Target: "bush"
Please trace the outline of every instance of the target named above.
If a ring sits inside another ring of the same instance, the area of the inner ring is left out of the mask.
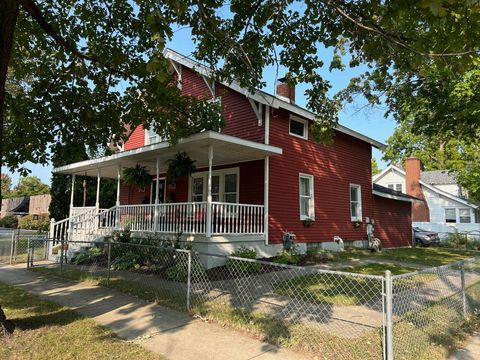
[[[117,257],[112,261],[111,265],[111,269],[115,271],[135,269],[137,269],[141,267],[141,256],[138,254],[130,251],[125,254]]]
[[[11,214],[7,214],[6,216],[1,219],[0,220],[0,227],[11,228],[17,228],[18,224],[18,218],[15,216]]]
[[[277,256],[272,259],[273,262],[282,264],[291,265],[297,265],[302,260],[302,256],[294,251],[289,251],[285,250],[277,254]]]
[[[226,264],[227,269],[231,272],[235,272],[237,271],[243,273],[255,273],[260,271],[261,265],[257,263],[228,258]],[[240,258],[251,259],[256,260],[256,253],[255,249],[250,249],[242,246],[232,253],[231,256]]]
[[[180,282],[187,282],[188,278],[188,264],[182,262],[170,267],[166,271],[167,278],[170,280]],[[196,261],[192,259],[191,268],[191,272],[195,277],[202,274],[206,273],[205,269],[201,263]]]
[[[89,264],[93,263],[102,255],[102,251],[98,247],[94,247],[82,252],[77,254],[72,258],[71,262],[76,265],[85,264]]]
[[[21,218],[20,217],[19,224],[20,228],[24,229],[33,230],[43,231],[47,231],[49,230],[50,222],[49,215],[47,214],[42,214],[38,215],[27,215]]]

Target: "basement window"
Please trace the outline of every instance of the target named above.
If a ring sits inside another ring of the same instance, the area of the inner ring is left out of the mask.
[[[304,139],[308,139],[308,122],[305,120],[298,118],[299,117],[290,116],[289,123],[289,134],[293,136],[299,137]]]

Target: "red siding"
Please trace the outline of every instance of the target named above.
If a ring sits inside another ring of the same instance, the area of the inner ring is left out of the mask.
[[[284,231],[292,231],[297,237],[297,242],[315,242],[332,241],[335,235],[341,236],[345,241],[358,240],[366,237],[366,230],[364,221],[358,229],[354,227],[350,217],[350,205],[349,184],[353,183],[361,185],[362,203],[362,217],[371,217],[373,213],[373,199],[371,187],[371,146],[367,143],[344,134],[336,132],[333,145],[321,145],[289,135],[289,117],[288,112],[281,110],[273,112],[270,123],[270,144],[283,148],[283,155],[271,157],[270,163],[269,222],[269,243],[282,243],[282,236]],[[300,218],[299,201],[299,173],[314,175],[315,221],[311,227],[305,228]]]
[[[375,196],[374,197],[375,236],[381,240],[384,247],[390,247],[409,246],[412,242],[412,230],[411,207],[411,203],[409,202],[401,201]]]
[[[213,167],[213,170],[216,170],[228,168],[239,167],[239,202],[247,204],[263,204],[263,160],[247,162],[222,166]],[[133,204],[141,204],[146,195],[150,202],[150,187],[147,187],[144,193],[135,188],[131,188],[122,184],[120,192],[120,201],[122,205]],[[168,200],[171,193],[175,193],[175,202],[188,202],[188,180],[185,176],[176,180],[176,187],[174,191],[167,185],[166,196]],[[209,169],[197,169],[198,172],[205,171]]]
[[[145,132],[143,126],[144,125],[138,125],[132,133],[128,139],[125,143],[124,150],[129,150],[141,147],[145,145]]]

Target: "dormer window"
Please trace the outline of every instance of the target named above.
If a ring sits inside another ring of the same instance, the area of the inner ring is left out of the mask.
[[[304,120],[300,118],[294,116],[290,116],[289,123],[289,134],[293,136],[299,137],[304,139],[308,139],[308,124],[307,120]]]

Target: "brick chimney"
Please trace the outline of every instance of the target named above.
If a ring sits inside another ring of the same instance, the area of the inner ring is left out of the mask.
[[[284,100],[293,104],[295,103],[295,86],[291,86],[286,83],[286,78],[281,78],[277,80],[276,89],[276,94],[280,99]]]
[[[429,222],[430,220],[428,203],[425,200],[424,194],[421,186],[419,182],[420,180],[420,160],[416,157],[409,157],[406,161],[405,167],[406,175],[406,192],[407,194],[423,200],[424,201],[415,201],[412,205],[412,222]]]

